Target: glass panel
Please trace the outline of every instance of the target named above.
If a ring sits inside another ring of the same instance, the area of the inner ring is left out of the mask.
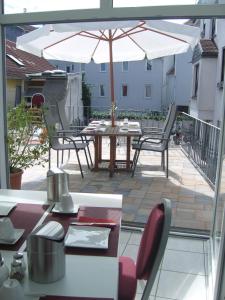
[[[28,0],[4,0],[5,14],[14,13],[33,12],[50,11],[78,9],[82,9],[99,8],[100,6],[100,0],[85,0],[79,1],[63,0],[65,1],[57,0],[53,0],[55,1],[50,0],[40,1],[32,0],[26,1]],[[53,4],[54,1],[54,6]]]
[[[198,2],[195,0],[162,0],[114,0],[113,2],[113,6],[116,7],[136,7],[151,6],[155,6],[172,5],[182,5],[195,4]]]

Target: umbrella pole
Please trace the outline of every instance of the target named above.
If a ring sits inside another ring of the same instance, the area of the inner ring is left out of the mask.
[[[109,65],[110,71],[110,80],[111,98],[111,115],[112,127],[115,127],[115,102],[114,85],[114,76],[113,63],[113,59],[112,42],[112,33],[110,29],[109,31],[109,55],[110,61]]]

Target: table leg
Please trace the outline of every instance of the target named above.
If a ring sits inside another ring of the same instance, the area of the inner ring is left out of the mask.
[[[130,151],[131,141],[131,137],[129,136],[127,136],[127,147],[126,151],[127,149],[126,154],[126,169],[129,170],[130,170]]]
[[[101,162],[102,160],[102,136],[99,136],[98,149],[98,161]]]
[[[116,153],[116,137],[114,136],[110,136],[110,155],[109,172],[109,176],[112,177],[114,172],[115,167]]]
[[[98,170],[99,156],[99,151],[98,153],[99,149],[99,136],[96,135],[95,137],[94,144],[94,151],[95,153],[94,158],[95,156],[94,163],[94,170],[96,171]]]

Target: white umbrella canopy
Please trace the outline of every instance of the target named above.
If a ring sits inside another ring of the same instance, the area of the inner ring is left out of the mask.
[[[153,59],[170,55],[186,52],[191,45],[192,49],[198,42],[200,34],[200,30],[196,27],[178,24],[167,21],[152,20],[150,21],[123,21],[101,22],[77,23],[53,24],[44,26],[17,38],[17,48],[48,59],[71,61],[83,63],[88,63],[92,60],[96,63],[110,63],[110,78],[111,92],[112,108],[115,108],[114,92],[113,69],[113,62],[128,61],[135,61],[145,59]],[[112,124],[114,127],[114,109],[112,109]]]

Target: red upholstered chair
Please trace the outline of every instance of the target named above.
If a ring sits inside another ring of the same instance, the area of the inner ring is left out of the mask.
[[[170,200],[164,199],[163,203],[156,205],[153,209],[149,217],[143,233],[137,258],[136,265],[132,259],[128,257],[120,257],[119,264],[119,285],[118,300],[130,300],[134,299],[136,294],[137,280],[147,280],[144,291],[142,296],[142,300],[146,300],[149,298],[151,290],[165,250],[168,238],[171,220],[171,205]]]
[[[45,102],[45,98],[43,94],[39,93],[35,93],[32,97],[31,102],[31,106],[34,107],[40,108],[44,103]]]

